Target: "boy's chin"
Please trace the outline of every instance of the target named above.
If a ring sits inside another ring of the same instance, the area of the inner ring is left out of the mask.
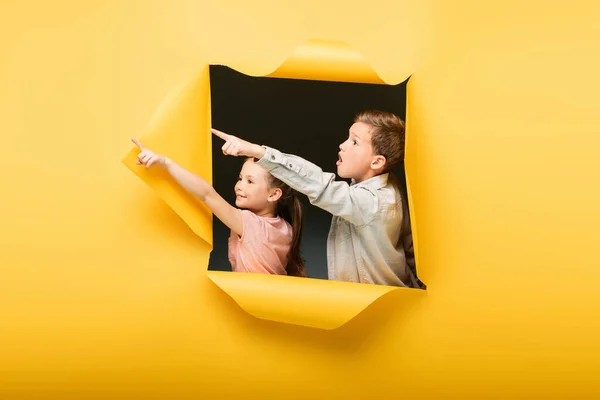
[[[341,169],[339,165],[337,168],[337,174],[340,178],[345,179],[346,179],[350,178],[344,170],[342,167]]]

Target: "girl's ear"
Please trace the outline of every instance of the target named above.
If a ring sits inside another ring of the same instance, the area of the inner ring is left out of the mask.
[[[279,188],[273,188],[268,198],[268,201],[272,202],[276,202],[281,198],[282,194],[282,190]]]

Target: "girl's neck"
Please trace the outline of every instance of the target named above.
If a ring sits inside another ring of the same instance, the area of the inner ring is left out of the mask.
[[[267,209],[256,211],[255,214],[261,217],[268,218],[272,218],[276,217],[275,210],[271,208],[267,208]]]

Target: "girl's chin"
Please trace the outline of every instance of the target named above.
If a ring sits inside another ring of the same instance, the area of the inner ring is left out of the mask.
[[[236,199],[235,204],[237,208],[241,209],[250,210],[250,206],[247,201],[247,199]]]

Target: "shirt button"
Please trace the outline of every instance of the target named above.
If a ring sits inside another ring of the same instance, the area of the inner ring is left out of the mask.
[[[275,155],[271,155],[271,159],[274,160],[275,160]]]
[[[290,162],[289,167],[292,168],[293,168],[293,166]]]

